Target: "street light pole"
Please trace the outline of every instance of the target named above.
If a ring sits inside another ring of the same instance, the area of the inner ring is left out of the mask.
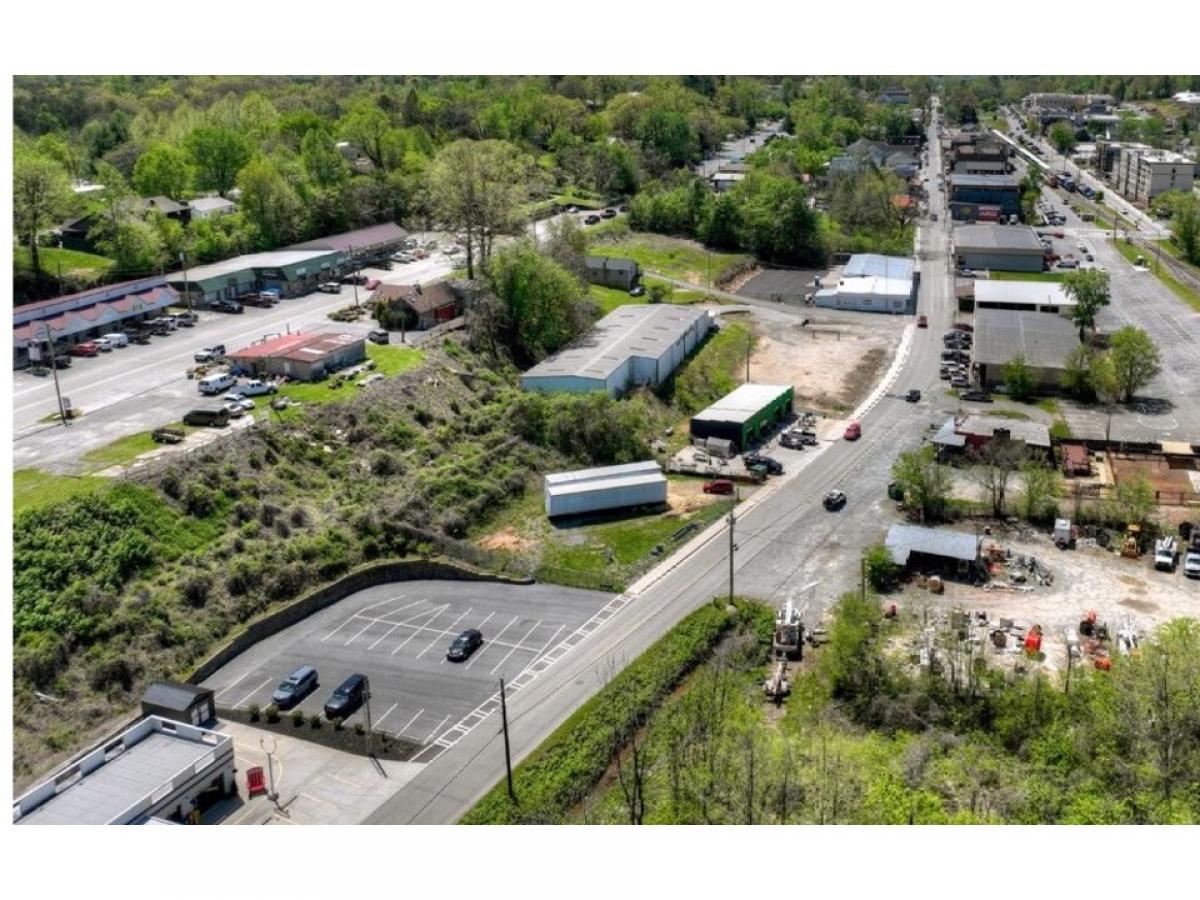
[[[50,355],[51,367],[55,387],[57,402],[61,421],[65,427],[69,424],[66,415],[63,403],[58,373],[57,359],[54,347],[54,343],[48,323],[43,323],[48,351]]]
[[[517,802],[513,783],[506,702],[506,691],[503,677],[500,677],[500,695],[504,743],[507,784],[507,790],[510,799],[513,803]]]
[[[364,710],[366,722],[366,744],[368,757],[373,757],[372,732],[372,721],[369,701],[371,695],[369,678],[364,675]]]
[[[188,282],[186,251],[182,249],[178,252],[183,273],[185,300],[186,300],[189,317],[193,316],[193,311],[192,300],[190,294],[190,288]]]
[[[732,605],[735,592],[735,569],[734,565],[735,561],[735,552],[737,548],[735,541],[735,534],[736,516],[732,507],[728,515],[729,535],[729,551],[728,555],[729,563],[729,576],[728,599]]]

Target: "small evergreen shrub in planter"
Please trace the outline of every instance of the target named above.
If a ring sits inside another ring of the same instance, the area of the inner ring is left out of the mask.
[[[267,722],[272,724],[277,723],[280,719],[279,710],[276,704],[272,703],[265,708],[264,712]]]
[[[309,721],[310,727],[314,729],[320,729],[322,726],[322,720],[319,714],[314,713],[310,716]]]
[[[251,704],[248,709],[249,715],[250,722],[258,722],[261,717],[261,712],[258,704]]]
[[[361,736],[365,735],[365,728],[362,722],[356,722],[355,725],[355,731],[356,735]]]
[[[333,726],[335,731],[339,732],[344,730],[344,721],[341,717],[337,717],[333,719]]]
[[[293,725],[298,728],[302,726],[304,721],[304,715],[302,711],[297,709],[292,712],[291,716]]]

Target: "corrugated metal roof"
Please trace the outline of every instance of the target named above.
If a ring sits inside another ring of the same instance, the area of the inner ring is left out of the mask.
[[[855,254],[850,257],[843,270],[843,275],[847,277],[874,276],[889,279],[913,279],[915,265],[913,259],[877,254]]]
[[[640,473],[653,472],[661,472],[661,466],[654,460],[646,460],[632,463],[547,474],[544,478],[546,485],[556,485],[605,479]]]
[[[793,390],[792,386],[784,385],[744,384],[691,418],[696,421],[744,422],[786,393]]]
[[[335,256],[335,251],[327,250],[302,250],[290,249],[239,256],[231,259],[191,268],[187,272],[187,281],[195,283],[214,278],[242,273],[249,273],[256,269],[274,269],[323,259]],[[166,275],[167,281],[173,283],[184,281],[183,270]]]
[[[286,250],[334,250],[340,252],[348,252],[352,250],[369,250],[379,246],[402,241],[408,235],[404,229],[392,222],[388,222],[289,246]]]
[[[574,482],[552,485],[546,485],[545,492],[552,498],[556,497],[620,489],[629,487],[666,482],[666,476],[661,472],[653,473],[643,472],[581,482]]]
[[[142,702],[151,705],[180,710],[185,709],[199,697],[212,694],[210,689],[188,684],[170,681],[154,682],[145,692],[142,697]]]
[[[1059,369],[1064,367],[1068,355],[1078,344],[1077,332],[1069,319],[1062,316],[1030,311],[1019,311],[984,308],[975,312],[975,345],[972,360],[977,364],[1002,365],[1022,353],[1027,364],[1034,368]]]
[[[365,339],[359,335],[324,333],[301,333],[285,335],[240,349],[230,354],[231,359],[242,360],[270,358],[287,358],[306,362]]]
[[[970,562],[978,560],[981,537],[944,530],[904,524],[892,525],[887,534],[885,544],[894,562],[899,565],[906,565],[910,554],[914,552],[951,559]]]
[[[953,173],[950,177],[951,187],[987,187],[1016,189],[1019,185],[1017,178],[1013,175],[983,175],[959,173]]]
[[[957,428],[960,434],[973,436],[994,437],[997,430],[1006,430],[1011,439],[1021,441],[1028,445],[1047,448],[1051,446],[1049,431],[1046,425],[1039,422],[1025,421],[986,415],[970,415]]]
[[[985,279],[977,279],[974,283],[974,295],[977,306],[990,303],[1025,304],[1032,306],[1051,305],[1057,307],[1069,307],[1075,305],[1075,301],[1070,297],[1061,283],[1026,281],[996,281]]]
[[[1032,226],[991,224],[977,225],[960,225],[954,229],[954,243],[957,250],[987,250],[1032,251],[1041,256],[1044,248]]]
[[[951,416],[941,427],[931,440],[934,444],[959,448],[965,447],[966,442],[966,437],[956,431],[956,420]]]
[[[657,359],[687,334],[699,319],[708,319],[706,310],[669,305],[622,305],[597,322],[590,332],[573,346],[556,353],[526,371],[522,379],[556,376],[572,376],[603,381],[634,357]]]

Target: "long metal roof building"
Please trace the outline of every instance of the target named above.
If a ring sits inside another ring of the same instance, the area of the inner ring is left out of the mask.
[[[981,537],[945,530],[906,524],[897,524],[890,528],[884,541],[894,563],[902,566],[907,564],[910,555],[915,552],[926,555],[966,562],[974,562],[979,558]]]
[[[548,516],[573,515],[608,509],[665,503],[667,498],[667,480],[658,463],[652,460],[627,464],[550,474],[544,477],[545,510]]]
[[[521,375],[521,386],[526,390],[579,392],[605,390],[617,397],[636,385],[656,385],[664,381],[709,332],[710,315],[702,309],[665,304],[661,305],[623,305],[602,318],[589,333],[570,347],[550,356]]]

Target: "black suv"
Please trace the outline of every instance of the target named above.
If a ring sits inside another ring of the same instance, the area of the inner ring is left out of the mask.
[[[480,631],[475,629],[468,629],[459,634],[450,645],[446,655],[447,659],[453,661],[464,661],[470,657],[472,653],[482,645],[483,637]]]
[[[772,475],[780,475],[784,473],[784,468],[782,464],[776,460],[770,457],[755,453],[744,455],[743,461],[747,468],[762,468]]]
[[[243,306],[238,302],[226,299],[219,299],[213,303],[212,308],[216,311],[235,314],[241,314],[244,310]]]
[[[357,709],[364,702],[366,691],[366,677],[361,674],[353,674],[344,681],[334,692],[324,706],[324,712],[327,718],[332,719],[340,718],[345,719]]]

